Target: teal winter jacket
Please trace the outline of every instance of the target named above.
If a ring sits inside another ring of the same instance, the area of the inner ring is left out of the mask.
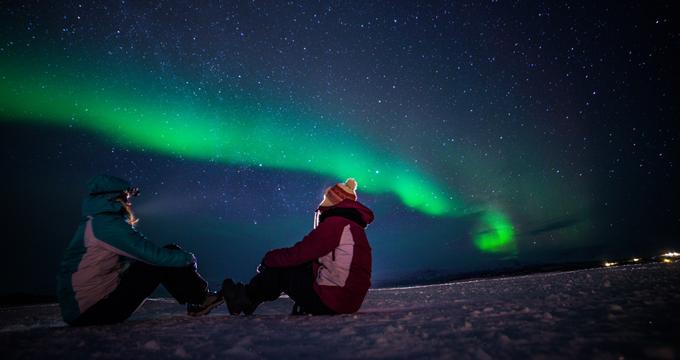
[[[116,191],[128,188],[129,184],[124,180],[110,176],[101,175],[92,179],[88,185],[90,195],[86,196],[82,204],[82,221],[64,253],[57,279],[58,283],[58,296],[63,319],[70,324],[89,308],[114,290],[120,282],[120,276],[125,270],[131,260],[141,261],[152,265],[168,267],[182,267],[192,265],[195,260],[191,254],[183,251],[163,248],[148,240],[140,233],[127,223],[122,204],[114,200]]]

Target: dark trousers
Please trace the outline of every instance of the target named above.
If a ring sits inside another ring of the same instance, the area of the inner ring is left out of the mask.
[[[267,268],[252,278],[250,282],[246,286],[246,292],[251,301],[258,304],[264,301],[272,301],[278,299],[282,293],[286,293],[295,303],[294,313],[304,313],[316,315],[331,314],[335,314],[335,312],[328,308],[319,297],[313,286],[315,278],[311,262],[296,267],[278,268]]]
[[[131,316],[152,293],[161,283],[180,304],[189,303],[200,303],[204,301],[208,288],[207,283],[200,275],[193,266],[180,268],[155,266],[136,261],[121,275],[120,282],[116,289],[107,296],[88,309],[70,325],[76,326],[109,324],[122,322]]]

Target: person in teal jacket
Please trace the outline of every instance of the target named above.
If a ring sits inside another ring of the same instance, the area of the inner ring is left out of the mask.
[[[124,180],[114,176],[100,175],[91,179],[88,184],[88,194],[82,202],[82,221],[64,253],[58,277],[58,297],[63,320],[71,325],[91,325],[117,323],[126,320],[161,283],[180,304],[187,303],[188,315],[204,315],[223,301],[221,297],[209,291],[207,282],[198,274],[195,256],[176,245],[161,247],[148,240],[134,228],[138,220],[133,213],[130,198],[137,195],[139,191]]]

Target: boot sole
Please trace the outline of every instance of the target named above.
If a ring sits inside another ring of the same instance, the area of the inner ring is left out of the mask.
[[[188,313],[189,316],[196,317],[206,315],[211,312],[211,310],[220,305],[224,303],[225,301],[221,296],[218,300],[208,305],[204,308],[199,311]]]

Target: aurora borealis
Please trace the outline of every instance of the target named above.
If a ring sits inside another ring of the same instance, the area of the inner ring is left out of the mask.
[[[376,222],[368,231],[374,248],[377,280],[428,270],[465,271],[535,263],[586,260],[655,250],[677,241],[678,225],[672,180],[677,173],[673,155],[679,137],[674,122],[677,71],[673,67],[679,41],[665,5],[643,5],[632,2],[547,4],[540,2],[349,3],[285,2],[186,3],[169,1],[150,6],[126,2],[45,4],[38,2],[15,2],[2,8],[0,42],[0,123],[2,127],[4,183],[10,207],[22,210],[6,217],[16,234],[29,234],[26,245],[11,245],[24,256],[8,267],[39,261],[47,265],[30,273],[41,279],[59,258],[25,252],[22,247],[40,248],[43,237],[56,236],[48,247],[58,254],[77,221],[79,197],[89,176],[104,172],[126,177],[143,189],[137,206],[144,232],[157,242],[176,241],[195,250],[211,276],[246,276],[266,248],[294,243],[307,231],[322,188],[351,176],[358,180],[360,200],[376,210]],[[55,229],[35,229],[25,215],[30,213]]]
[[[208,161],[214,160],[231,164],[243,164],[320,173],[340,178],[354,176],[360,179],[364,190],[374,192],[394,192],[409,206],[428,214],[437,215],[456,215],[460,213],[460,205],[416,169],[399,159],[391,159],[348,135],[341,129],[321,129],[317,132],[310,132],[311,121],[285,114],[270,114],[263,112],[236,111],[233,106],[224,105],[211,111],[203,110],[212,106],[199,100],[188,103],[181,99],[170,102],[161,100],[165,95],[157,95],[153,87],[140,82],[132,93],[126,86],[111,86],[115,79],[99,79],[105,86],[79,79],[94,79],[97,75],[75,70],[67,73],[56,73],[46,79],[34,77],[31,72],[48,66],[32,63],[31,70],[17,71],[18,66],[7,65],[3,68],[15,70],[5,75],[2,92],[1,114],[8,118],[34,120],[44,123],[78,127],[103,134],[119,145],[148,149],[156,152]],[[306,149],[323,148],[324,135],[341,136],[344,140],[325,153],[313,153]],[[276,125],[294,120],[300,124],[300,130]],[[345,161],[347,155],[352,161]]]

